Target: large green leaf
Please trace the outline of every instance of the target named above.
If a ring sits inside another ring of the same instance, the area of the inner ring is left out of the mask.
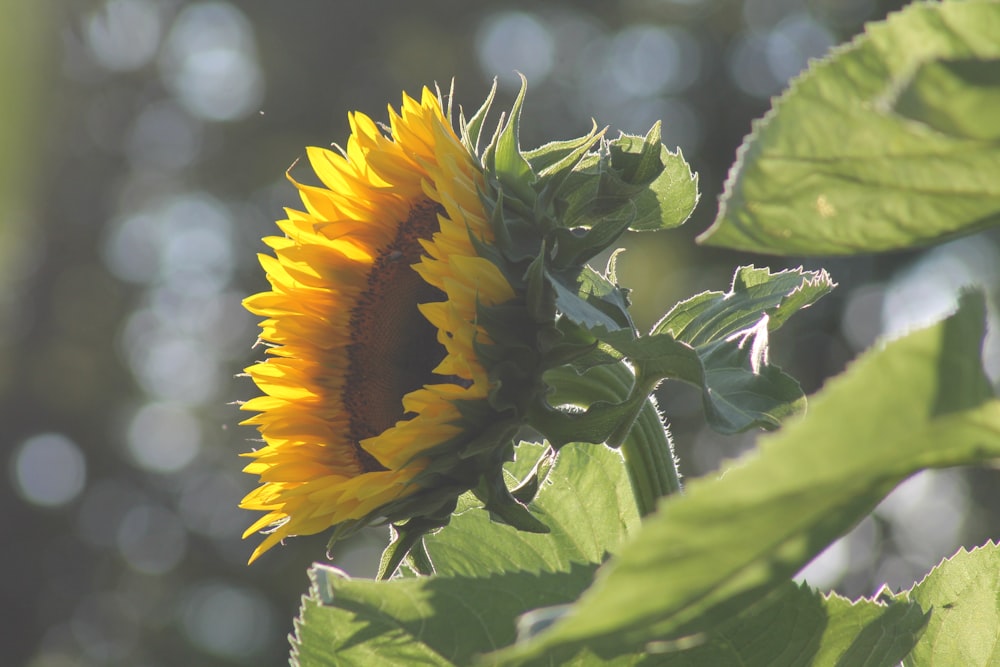
[[[754,606],[703,635],[678,642],[652,644],[651,649],[664,651],[656,664],[666,667],[717,667],[721,665],[739,665],[743,667],[803,667],[807,665],[838,667],[895,667],[914,645],[927,620],[919,604],[896,600],[888,604],[867,600],[853,602],[837,595],[825,596],[805,586],[788,581],[762,604]]]
[[[894,109],[898,114],[924,124],[940,132],[957,137],[966,137],[994,142],[1000,138],[1000,115],[995,112],[1000,106],[1000,60],[954,59],[923,63],[894,102]]]
[[[811,67],[780,99],[744,142],[725,188],[716,222],[699,240],[714,245],[778,254],[842,254],[904,248],[978,230],[1000,223],[1000,123],[995,104],[1000,86],[1000,7],[996,0],[973,0],[947,3],[914,3],[885,21],[867,26],[866,33]]]
[[[863,356],[843,375],[831,381],[811,403],[809,415],[762,439],[759,450],[731,466],[718,478],[693,480],[684,495],[668,497],[635,538],[600,571],[593,587],[575,604],[568,616],[502,658],[559,656],[584,645],[608,654],[632,650],[653,639],[673,639],[709,630],[765,597],[830,543],[850,529],[900,482],[921,469],[973,464],[1000,457],[1000,402],[994,399],[980,362],[985,306],[980,294],[964,296],[958,312],[939,324],[914,333]]]
[[[891,600],[886,604],[863,599],[853,602],[837,595],[830,595],[823,600],[828,621],[812,664],[845,667],[860,665],[867,667],[895,667],[912,649],[926,626],[930,613],[924,611],[917,603]]]
[[[926,631],[904,664],[908,667],[940,666],[985,667],[1000,664],[1000,548],[991,542],[968,553],[963,549],[936,567],[927,577],[904,596],[926,608],[933,609]]]
[[[419,664],[436,665],[467,665],[473,656],[513,643],[517,616],[533,608],[573,601],[590,583],[597,565],[638,526],[638,516],[621,454],[600,445],[569,445],[560,451],[558,461],[530,507],[553,531],[544,535],[525,533],[490,521],[486,512],[465,505],[448,527],[426,538],[427,551],[438,572],[432,577],[398,579],[386,582],[350,579],[334,568],[318,565],[311,569],[312,586],[304,600],[293,643],[293,663],[301,667],[327,665]],[[541,452],[541,446],[524,444],[518,446],[518,473],[524,473]]]

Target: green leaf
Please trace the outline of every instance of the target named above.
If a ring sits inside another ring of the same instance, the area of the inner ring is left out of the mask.
[[[656,123],[645,137],[626,135],[602,143],[598,152],[582,159],[549,196],[558,204],[558,224],[568,228],[591,227],[604,220],[626,221],[628,228],[634,231],[650,231],[673,228],[685,222],[698,201],[697,179],[680,152],[672,153],[660,143],[660,126]]]
[[[966,137],[986,141],[1000,140],[1000,114],[995,113],[1000,106],[1000,59],[985,60],[956,59],[922,63],[893,104],[896,113],[923,124],[939,132],[959,138]]]
[[[644,137],[625,135],[608,143],[613,175],[618,176],[602,188],[602,194],[614,196],[618,192],[626,192],[630,186],[643,186],[642,192],[634,198],[635,214],[629,229],[636,231],[653,231],[674,228],[684,223],[693,211],[699,198],[697,176],[692,173],[681,152],[671,153],[660,141],[660,124],[656,123]]]
[[[484,511],[467,512],[454,517],[448,528],[426,538],[427,547],[439,575],[466,575],[516,570],[543,571],[567,570],[571,563],[599,563],[638,527],[638,516],[620,454],[601,445],[573,444],[562,448],[531,509],[551,529],[551,533],[542,535],[526,533],[489,521]],[[523,443],[517,447],[517,457],[526,475],[545,448],[538,445]]]
[[[524,533],[490,521],[485,511],[470,509],[467,497],[449,526],[424,539],[437,575],[387,581],[353,580],[334,568],[318,565],[309,571],[314,584],[305,598],[293,641],[293,664],[303,667],[336,665],[466,665],[477,655],[514,642],[516,616],[537,607],[565,603],[575,598],[591,582],[594,570],[638,525],[638,517],[621,455],[602,446],[574,445],[564,447],[531,508],[553,531],[544,535]],[[544,447],[522,443],[517,449],[518,460],[513,465],[518,477],[528,474]]]
[[[754,427],[773,429],[786,417],[804,408],[805,398],[798,383],[776,366],[769,365],[767,359],[768,339],[766,314],[757,325],[723,340],[714,341],[695,349],[665,333],[632,339],[629,331],[619,331],[603,336],[604,340],[629,359],[641,377],[657,380],[669,378],[687,382],[701,389],[703,405],[709,425],[719,432],[729,434],[741,432]],[[597,405],[588,410],[585,416],[591,416],[600,411],[615,413],[618,407]]]
[[[805,409],[806,400],[799,383],[776,366],[768,364],[766,356],[768,343],[766,320],[762,320],[759,327],[748,330],[734,341],[719,341],[697,350],[705,370],[702,382],[704,404],[709,425],[718,432],[726,434],[738,433],[754,427],[774,429],[787,417]]]
[[[910,652],[926,626],[930,614],[923,611],[919,604],[891,599],[888,605],[867,600],[853,602],[834,594],[824,600],[828,615],[828,620],[814,664],[821,665],[830,664],[839,667],[852,667],[862,664],[866,667],[896,667],[902,658]]]
[[[895,601],[888,605],[867,600],[852,602],[837,595],[824,596],[806,586],[797,585],[788,581],[762,603],[752,607],[704,634],[672,642],[653,642],[649,649],[661,652],[656,664],[666,667],[717,667],[721,665],[739,665],[743,667],[795,667],[809,665],[848,667],[895,667],[914,645],[928,618],[916,603]]]
[[[576,323],[591,329],[600,328],[610,331],[625,329],[631,332],[633,326],[628,311],[628,303],[624,291],[587,265],[576,271],[554,272],[546,272],[547,281],[554,293],[556,306],[561,314]]]
[[[704,407],[710,426],[723,433],[736,433],[753,427],[776,428],[784,418],[804,408],[805,399],[797,382],[768,361],[769,331],[780,327],[794,312],[813,303],[834,286],[825,271],[809,272],[798,269],[771,274],[768,270],[748,266],[737,269],[730,292],[707,292],[676,305],[654,328],[650,336],[636,338],[630,329],[612,330],[599,336],[618,352],[627,357],[642,377],[657,380],[671,378],[691,383],[702,390]],[[623,409],[613,404],[592,407],[586,415],[578,417],[581,425],[596,420],[612,423]],[[590,325],[600,324],[596,317],[591,317]]]
[[[605,216],[588,228],[558,228],[552,231],[553,241],[553,265],[560,270],[581,266],[615,242],[629,226],[632,220],[630,210],[626,216],[624,211],[619,210],[610,215]]]
[[[926,631],[904,664],[908,667],[931,665],[974,667],[985,667],[1000,664],[1000,548],[993,541],[968,553],[965,548],[942,562],[904,597],[933,611]]]
[[[795,312],[810,305],[829,292],[836,286],[825,271],[806,271],[801,268],[781,271],[773,274],[766,268],[756,268],[751,265],[738,268],[735,273],[730,291],[726,293],[711,291],[694,296],[674,306],[652,329],[653,334],[670,333],[678,340],[699,347],[755,326],[764,314],[768,317],[767,328],[773,331],[783,325]]]
[[[871,511],[897,484],[921,469],[977,464],[1000,456],[1000,401],[994,400],[979,362],[986,307],[981,294],[965,295],[957,313],[944,321],[889,344],[883,349],[864,355],[813,400],[807,417],[789,423],[780,433],[761,439],[759,450],[729,467],[722,476],[691,481],[684,495],[668,497],[635,538],[600,571],[593,587],[575,604],[570,614],[534,639],[501,657],[549,657],[585,644],[608,655],[633,650],[651,640],[670,640],[709,630],[767,596],[829,544]]]
[[[726,185],[716,222],[698,240],[714,245],[775,254],[845,254],[905,248],[983,229],[1000,222],[1000,145],[996,141],[999,123],[996,105],[1000,72],[1000,2],[971,0],[965,2],[915,3],[881,22],[868,25],[864,34],[811,67],[779,99],[744,142]]]

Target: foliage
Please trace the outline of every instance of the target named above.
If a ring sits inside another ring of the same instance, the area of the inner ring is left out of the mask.
[[[467,495],[450,526],[426,537],[426,554],[436,573],[429,577],[403,576],[384,582],[351,579],[331,568],[316,565],[293,640],[293,663],[304,667],[329,664],[664,665],[990,665],[997,660],[999,548],[993,542],[945,561],[911,590],[852,602],[789,580],[819,552],[858,523],[898,484],[923,469],[986,464],[1000,457],[1000,408],[980,360],[986,307],[982,294],[966,292],[953,316],[868,351],[812,398],[806,414],[796,382],[768,361],[768,333],[834,286],[825,273],[738,268],[730,291],[699,294],[673,307],[646,337],[630,328],[613,271],[563,280],[559,265],[593,255],[605,228],[656,228],[648,213],[660,209],[665,229],[685,218],[670,201],[694,203],[679,155],[659,151],[659,133],[617,141],[603,155],[634,156],[633,167],[616,164],[599,186],[638,203],[631,219],[594,208],[598,198],[577,175],[589,168],[583,139],[522,154],[516,143],[519,106],[486,154],[499,184],[521,202],[548,203],[589,231],[561,248],[555,264],[540,264],[545,254],[518,256],[518,239],[511,238],[504,252],[537,273],[568,319],[594,342],[594,349],[549,373],[551,410],[535,415],[540,430],[561,447],[554,464],[545,446],[522,442],[508,471],[510,488],[527,479],[539,487],[530,509],[551,531],[533,535],[490,520]],[[1000,220],[1000,154],[992,105],[1000,82],[1000,2],[913,4],[809,69],[747,138],[727,183],[718,218],[704,241],[748,250],[784,254],[862,253],[921,245],[985,228]],[[648,431],[656,412],[647,395],[665,377],[700,386],[708,422],[723,433],[763,426],[777,431],[760,438],[757,449],[715,476],[692,480],[684,492],[665,496],[650,515],[644,501],[669,490],[644,481],[635,452],[668,444]],[[648,155],[657,158],[663,174],[644,198],[631,191]],[[546,183],[528,182],[539,170],[555,177]],[[628,359],[635,379],[615,374]]]
[[[990,227],[998,223],[996,164],[997,117],[994,112],[1000,79],[1000,10],[993,1],[917,3],[879,23],[869,25],[864,34],[808,69],[774,105],[743,145],[728,179],[717,219],[702,238],[710,244],[777,254],[850,254],[911,247]]]

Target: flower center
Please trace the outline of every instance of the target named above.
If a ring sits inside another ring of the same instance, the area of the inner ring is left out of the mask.
[[[350,321],[351,343],[348,349],[349,366],[342,400],[349,414],[350,438],[354,442],[360,462],[366,471],[385,470],[383,466],[358,444],[361,440],[379,435],[406,417],[402,405],[403,396],[434,380],[433,370],[444,357],[445,351],[437,342],[437,330],[418,310],[417,304],[442,300],[444,293],[423,281],[412,267],[424,253],[419,239],[428,239],[439,229],[437,217],[439,206],[428,201],[413,207],[407,220],[400,225],[396,237],[378,256],[369,274],[367,286],[356,302]]]

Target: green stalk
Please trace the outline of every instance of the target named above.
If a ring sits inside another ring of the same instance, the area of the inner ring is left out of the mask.
[[[629,368],[622,363],[613,363],[589,369],[586,375],[580,375],[570,369],[554,371],[545,378],[556,389],[550,399],[554,404],[567,403],[586,407],[601,401],[625,407],[624,414],[606,441],[607,446],[621,449],[630,478],[639,513],[643,516],[652,512],[660,498],[680,491],[681,485],[673,454],[672,444],[665,426],[662,422],[654,401],[650,395],[659,380],[648,380],[635,376]]]

